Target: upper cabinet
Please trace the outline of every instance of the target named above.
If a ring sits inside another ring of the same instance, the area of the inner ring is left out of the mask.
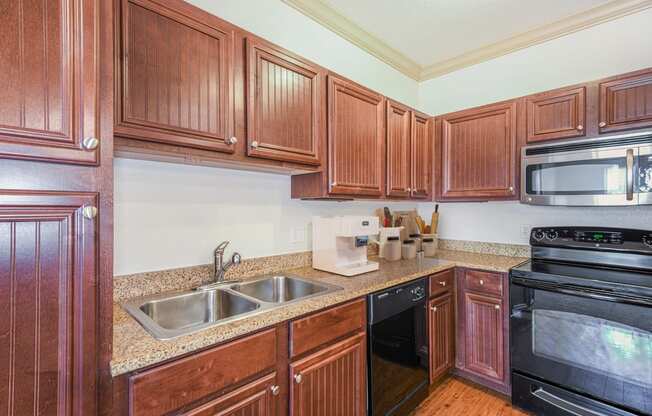
[[[352,82],[333,75],[328,75],[328,165],[329,181],[328,188],[330,194],[380,197],[384,194],[385,116],[385,97]]]
[[[582,86],[578,88],[555,90],[526,97],[527,125],[527,142],[534,142],[546,140],[577,137],[585,135],[586,103],[586,87]]]
[[[320,165],[319,149],[324,140],[325,130],[324,120],[325,110],[324,84],[325,70],[295,55],[259,39],[248,38],[246,42],[247,108],[247,152],[249,156],[315,165]]]
[[[409,108],[391,100],[387,100],[386,110],[387,124],[387,195],[391,197],[399,197],[406,198],[410,196],[411,191],[410,187],[412,182],[411,161],[412,157],[411,140],[412,128],[411,130],[412,115]]]
[[[0,17],[2,58],[0,62],[0,157],[4,157],[81,164],[97,164],[100,145],[99,126],[99,69],[100,61],[97,57],[97,40],[99,36],[99,0],[91,1],[73,0],[69,1],[51,0],[27,5],[14,1],[3,2]]]
[[[433,183],[433,168],[434,138],[432,132],[432,120],[428,115],[412,111],[412,128],[411,143],[412,165],[411,173],[412,177],[411,194],[411,198],[424,199],[432,199]]]
[[[438,121],[437,144],[437,159],[440,175],[438,200],[468,200],[509,199],[516,198],[517,166],[517,100],[512,100],[441,116]]]
[[[234,152],[234,112],[233,79],[234,29],[224,22],[207,14],[202,14],[200,18],[150,0],[121,0],[121,7],[119,56],[116,73],[117,91],[115,122],[115,135],[120,136],[191,147],[228,152]]]
[[[652,70],[648,69],[610,78],[602,81],[599,85],[600,106],[599,115],[599,123],[600,133],[647,127],[652,127]]]

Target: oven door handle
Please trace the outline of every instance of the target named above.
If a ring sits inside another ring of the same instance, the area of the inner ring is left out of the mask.
[[[634,197],[634,149],[628,149],[626,153],[626,198],[628,201],[632,201]]]
[[[640,297],[623,295],[609,292],[598,289],[593,289],[572,285],[547,282],[534,281],[529,279],[512,277],[512,282],[521,286],[549,291],[565,294],[610,302],[630,304],[646,306],[652,306],[652,299],[648,299]]]
[[[579,416],[607,416],[606,414],[589,409],[571,402],[555,395],[541,388],[538,388],[532,392],[532,395],[547,403],[572,415]]]

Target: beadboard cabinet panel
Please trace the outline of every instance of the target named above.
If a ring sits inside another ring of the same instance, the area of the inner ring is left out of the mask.
[[[652,68],[610,78],[602,81],[599,86],[600,92],[600,112],[599,123],[600,133],[650,127],[652,126]]]
[[[96,58],[97,43],[93,40],[99,38],[99,0],[53,0],[40,2],[7,1],[2,3],[2,11],[0,15],[0,157],[93,165],[99,162],[99,147],[82,145],[85,138],[99,138],[99,62]]]
[[[320,165],[319,148],[325,137],[324,113],[325,105],[324,88],[325,70],[297,56],[261,40],[248,38],[246,42],[248,95],[247,100],[247,126],[248,156],[259,157],[315,165]]]
[[[430,117],[425,114],[412,111],[412,127],[411,142],[411,197],[417,199],[431,199],[433,187],[433,167],[432,163],[434,156],[434,139],[431,133],[431,122]]]
[[[429,301],[429,317],[430,355],[430,383],[433,383],[445,375],[454,367],[455,323],[455,309],[453,299],[452,288],[449,288],[447,292],[440,296]]]
[[[387,195],[391,197],[402,198],[408,198],[411,193],[412,172],[411,167],[412,151],[411,147],[412,121],[412,114],[409,108],[393,101],[387,100],[386,110],[387,124]]]
[[[527,142],[534,142],[546,140],[570,138],[584,136],[586,131],[585,125],[586,115],[586,86],[568,90],[566,89],[550,91],[526,97],[527,115]]]
[[[116,135],[179,145],[226,152],[233,152],[233,81],[233,28],[220,24],[217,19],[202,23],[174,9],[176,3],[172,2],[168,7],[150,0],[121,0],[122,13],[120,33],[122,50],[118,67],[119,90],[116,112]]]

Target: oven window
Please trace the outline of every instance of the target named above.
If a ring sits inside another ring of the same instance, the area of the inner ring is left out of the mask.
[[[636,328],[603,319],[585,315],[553,310],[537,309],[533,313],[532,332],[532,353],[536,356],[604,375],[608,377],[645,387],[652,387],[652,334]]]
[[[593,195],[626,194],[626,159],[622,157],[617,158],[536,164],[527,166],[526,177],[526,185],[527,193],[531,195]]]
[[[652,155],[646,155],[644,156],[640,156],[638,160],[639,167],[638,172],[638,182],[639,192],[652,193]]]

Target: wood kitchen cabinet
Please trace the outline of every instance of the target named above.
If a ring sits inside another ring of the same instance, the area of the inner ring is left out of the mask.
[[[430,129],[430,120],[428,116],[417,112],[403,105],[387,99],[386,113],[387,123],[387,183],[386,196],[396,198],[406,198],[427,199],[432,197],[432,175],[433,141]]]
[[[431,384],[440,380],[454,368],[455,359],[454,355],[455,351],[455,273],[453,268],[430,276],[429,282],[428,323],[430,380]]]
[[[328,415],[354,415],[361,416],[366,415],[366,336],[363,331],[357,334],[344,339],[290,364],[290,415],[299,416],[319,414]]]
[[[98,164],[101,137],[99,129],[100,77],[98,47],[100,2],[75,0],[71,1],[53,0],[25,6],[20,2],[3,2],[0,17],[2,56],[0,60],[0,157],[92,165]]]
[[[385,97],[352,82],[334,75],[328,75],[328,161],[329,185],[328,189],[330,194],[378,197],[383,195],[384,187],[385,143]]]
[[[599,86],[599,125],[600,133],[648,127],[652,126],[652,69],[647,69],[601,80]]]
[[[249,156],[315,165],[319,165],[320,147],[325,144],[325,70],[298,56],[262,40],[250,37],[246,39],[247,85],[248,89],[247,104],[247,152]]]
[[[0,322],[0,355],[3,359],[0,365],[0,394],[3,413],[19,415],[64,414],[79,415],[96,413],[98,330],[96,291],[97,284],[96,269],[98,265],[97,253],[98,223],[96,218],[86,218],[83,207],[98,206],[95,193],[58,192],[0,191],[0,308],[3,318]]]
[[[586,86],[574,88],[549,91],[526,97],[527,127],[527,143],[555,139],[563,139],[584,136],[586,131]]]
[[[437,200],[472,200],[513,199],[517,198],[517,100],[512,100],[445,115],[438,118],[436,139],[437,157],[439,179]]]
[[[458,301],[456,367],[459,372],[472,380],[509,395],[509,324],[506,308],[508,304],[507,287],[507,278],[505,274],[469,269],[458,269],[457,285],[458,289],[457,297]]]
[[[187,6],[181,2],[173,1],[164,3],[148,0],[119,0],[121,14],[117,31],[119,42],[116,69],[116,91],[115,132],[117,136],[231,153],[234,149],[234,66],[233,62],[234,46],[234,27],[207,13],[190,13]]]

